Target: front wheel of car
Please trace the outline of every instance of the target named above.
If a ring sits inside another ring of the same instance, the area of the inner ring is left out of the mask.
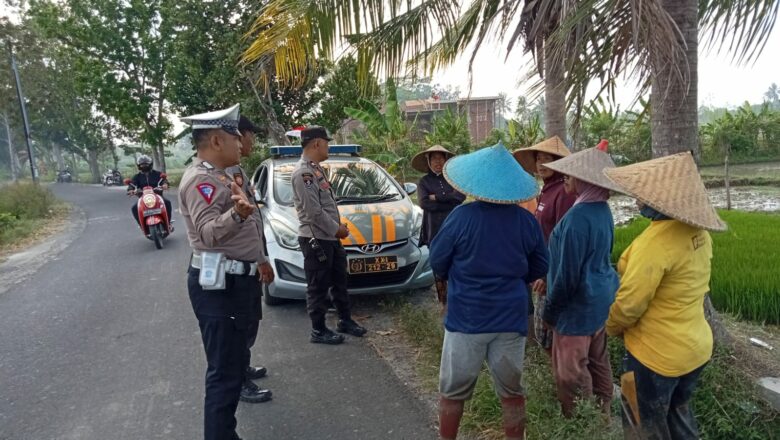
[[[272,296],[270,293],[270,290],[267,284],[263,283],[262,286],[262,291],[265,304],[270,306],[274,306],[279,305],[285,302],[285,299]]]

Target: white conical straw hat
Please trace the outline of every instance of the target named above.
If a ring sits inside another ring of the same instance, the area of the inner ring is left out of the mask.
[[[620,188],[620,191],[633,196],[643,203],[668,216],[692,226],[713,231],[724,231],[728,227],[720,218],[711,204],[691,153],[681,153],[622,167],[604,170],[605,176]]]
[[[607,189],[618,192],[623,192],[604,176],[603,170],[607,168],[615,168],[614,162],[606,151],[606,142],[602,142],[599,146],[580,151],[558,160],[542,165],[545,167],[562,174],[574,177],[582,181]]]

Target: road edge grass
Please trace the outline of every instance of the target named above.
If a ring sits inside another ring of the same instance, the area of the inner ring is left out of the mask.
[[[622,438],[622,433],[616,425],[618,406],[613,406],[612,424],[601,415],[595,401],[581,402],[573,419],[562,418],[556,397],[548,355],[533,344],[526,348],[523,382],[527,399],[527,439],[554,439],[589,438],[610,440]],[[415,371],[425,392],[433,394],[437,393],[442,340],[444,332],[437,306],[432,300],[422,304],[411,304],[400,299],[390,303],[389,307],[398,328],[417,352],[417,356],[413,359]],[[482,369],[472,399],[466,404],[460,430],[469,437],[484,440],[504,439],[500,401],[494,392],[492,381],[486,367]]]
[[[70,210],[69,206],[55,197],[53,193],[45,186],[29,183],[16,183],[14,184],[4,185],[0,194],[0,254],[5,254],[21,247],[28,245],[30,241],[39,241],[46,238],[53,232],[54,227],[68,218]]]
[[[693,400],[693,406],[703,439],[734,440],[771,439],[780,438],[780,416],[762,399],[752,378],[739,368],[742,360],[736,357],[734,351],[725,347],[716,347],[713,357],[703,373]],[[566,440],[576,438],[615,440],[623,438],[619,402],[613,400],[611,421],[605,420],[594,401],[581,401],[572,420],[562,416],[556,396],[549,358],[538,346],[531,344],[526,347],[523,383],[527,400],[527,439]],[[433,395],[437,394],[441,346],[444,333],[437,307],[432,300],[422,304],[410,304],[401,297],[388,303],[388,307],[398,328],[417,354],[412,361],[424,392]],[[466,405],[460,430],[467,436],[481,440],[503,439],[500,403],[493,390],[492,380],[484,367],[472,398]],[[609,338],[609,347],[615,384],[620,374],[625,351],[621,338]]]

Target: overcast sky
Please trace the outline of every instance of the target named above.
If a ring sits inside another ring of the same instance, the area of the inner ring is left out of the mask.
[[[746,100],[752,103],[760,103],[763,99],[763,95],[772,83],[780,84],[780,26],[776,26],[760,57],[751,65],[738,65],[732,62],[728,53],[705,53],[700,43],[699,70],[699,105],[724,106],[739,106]],[[518,81],[523,78],[529,66],[533,66],[531,56],[512,55],[505,63],[504,46],[494,42],[490,47],[484,47],[475,59],[471,96],[494,96],[501,92],[506,92],[512,98],[525,93],[524,84],[518,86]],[[452,66],[433,75],[433,82],[460,86],[463,95],[468,94],[468,63],[471,53],[469,52]],[[634,87],[625,84],[616,92],[623,108],[630,104],[636,93]]]

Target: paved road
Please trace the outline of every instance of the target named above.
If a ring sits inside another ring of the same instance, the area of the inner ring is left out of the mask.
[[[139,234],[129,214],[130,202],[118,188],[78,185],[61,185],[53,187],[58,196],[79,206],[87,220],[81,235],[55,258],[51,258],[33,276],[0,294],[0,440],[95,439],[197,439],[202,437],[202,406],[205,359],[196,322],[189,303],[184,280],[189,251],[182,223],[160,252]],[[301,302],[266,309],[260,339],[252,354],[269,368],[270,376],[260,383],[274,391],[274,401],[257,405],[239,404],[239,433],[245,439],[434,439],[423,405],[406,391],[387,366],[363,341],[352,338],[343,346],[329,347],[307,343],[307,318]]]

